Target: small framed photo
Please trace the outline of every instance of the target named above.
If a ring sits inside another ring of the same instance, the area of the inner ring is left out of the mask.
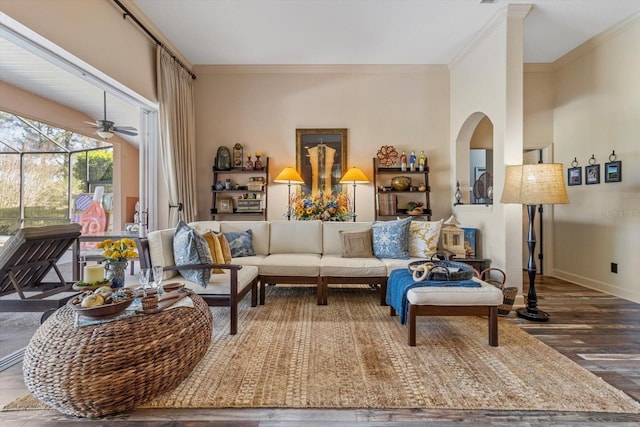
[[[599,164],[595,164],[593,165],[585,166],[585,182],[587,185],[594,184],[599,184],[600,182],[600,166]]]
[[[222,198],[218,200],[217,205],[217,212],[220,213],[233,213],[233,200],[229,198]]]
[[[605,163],[605,183],[616,182],[621,182],[621,161],[614,161]]]
[[[582,168],[580,167],[573,167],[568,169],[568,186],[582,185]]]

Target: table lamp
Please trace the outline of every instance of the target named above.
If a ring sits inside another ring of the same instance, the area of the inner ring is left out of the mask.
[[[291,185],[294,184],[295,185],[304,184],[303,179],[297,171],[291,167],[286,167],[278,174],[274,180],[274,182],[279,183],[286,183],[288,186],[288,203],[287,218],[289,221],[292,215],[291,204]]]
[[[529,279],[529,288],[527,296],[527,306],[516,310],[518,316],[525,319],[535,321],[548,321],[549,314],[537,308],[537,297],[535,287],[536,266],[534,258],[534,253],[536,242],[534,227],[534,222],[536,205],[549,204],[565,204],[569,203],[563,176],[563,165],[555,163],[549,164],[533,164],[506,166],[505,183],[500,203],[527,205],[529,227],[527,240],[529,252],[528,264],[527,268]]]
[[[366,176],[360,169],[356,167],[352,167],[346,172],[339,182],[341,184],[347,184],[352,183],[353,187],[353,211],[352,216],[354,223],[356,220],[356,184],[360,183],[361,184],[369,183],[370,181]]]

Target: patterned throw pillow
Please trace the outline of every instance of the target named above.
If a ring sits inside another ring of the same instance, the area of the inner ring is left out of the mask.
[[[436,253],[443,219],[439,221],[412,221],[409,228],[409,236],[408,240],[409,246],[409,253],[410,257],[424,258],[429,259]]]
[[[210,230],[202,235],[207,242],[210,252],[212,259],[213,264],[225,264],[224,256],[220,242],[215,233]],[[218,268],[213,268],[212,271],[213,274],[223,274],[225,270]]]
[[[366,228],[368,229],[355,231],[339,230],[342,249],[342,257],[347,258],[353,258],[374,257],[372,246],[372,232],[371,228]]]
[[[409,259],[408,242],[408,234],[409,228],[412,218],[408,217],[403,219],[390,221],[377,221],[372,225],[373,241],[373,251],[375,256],[379,258],[398,259]]]
[[[252,232],[249,228],[246,232],[224,232],[223,234],[227,239],[232,257],[240,257],[255,256],[255,254],[252,243]]]
[[[175,233],[173,243],[174,257],[176,266],[196,264],[211,264],[212,260],[208,245],[205,239],[183,221],[179,221]],[[179,269],[180,274],[187,280],[198,283],[206,288],[212,272],[208,269]]]

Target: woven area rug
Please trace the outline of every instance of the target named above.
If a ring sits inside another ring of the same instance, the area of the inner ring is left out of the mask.
[[[499,322],[499,347],[489,347],[487,340],[487,319],[474,317],[450,317],[418,318],[417,347],[407,346],[407,327],[399,324],[398,317],[389,316],[389,308],[380,306],[377,292],[366,288],[331,288],[328,306],[317,306],[315,289],[302,287],[269,287],[265,306],[251,308],[245,300],[240,311],[239,333],[229,337],[228,309],[214,307],[214,340],[205,358],[178,388],[145,404],[141,408],[402,408],[579,411],[640,413],[640,404],[503,318]],[[45,407],[28,394],[3,409],[41,409]]]

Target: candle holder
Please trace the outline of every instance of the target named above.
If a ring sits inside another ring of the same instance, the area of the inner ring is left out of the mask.
[[[253,170],[254,168],[254,164],[252,160],[251,159],[251,153],[247,153],[247,160],[245,164],[245,170]]]
[[[262,162],[260,159],[261,157],[262,156],[256,153],[256,159],[254,163],[254,170],[262,170],[263,168]]]

